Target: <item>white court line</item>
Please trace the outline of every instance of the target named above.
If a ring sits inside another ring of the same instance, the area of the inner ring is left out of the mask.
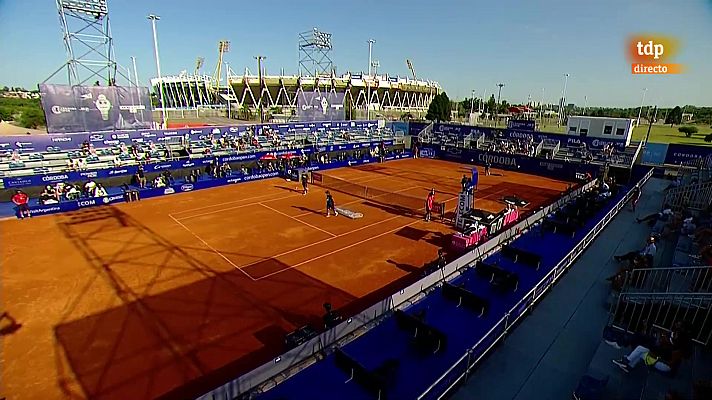
[[[260,277],[256,279],[258,281],[297,267],[342,251],[364,243],[366,242],[380,237],[394,232],[419,222],[423,222],[420,220],[416,220],[404,225],[380,234],[375,236],[373,236],[338,249],[296,264],[290,266],[281,270],[273,272],[269,274]]]
[[[360,198],[357,200],[355,200],[344,203],[338,203],[339,207],[346,205],[348,205],[365,201],[367,201],[370,199],[364,199]],[[413,186],[415,187],[411,187],[391,192],[389,193],[397,193],[402,192],[408,190],[420,188],[417,186]],[[298,214],[293,217],[297,218],[309,215],[315,213],[313,212],[307,212],[299,214]],[[345,194],[352,197],[358,197],[353,195]],[[373,198],[376,198],[381,196],[377,196]],[[388,193],[384,193],[385,196]]]
[[[178,218],[181,220],[184,220],[196,217],[218,213],[225,211],[247,207],[257,205],[261,203],[272,202],[290,198],[302,196],[302,193],[285,196],[281,196],[273,199],[269,199],[258,202],[254,202],[220,209],[183,217]],[[259,196],[237,200],[231,202],[221,203],[215,204],[217,205],[230,204],[245,201],[245,200],[268,196],[272,196],[272,194],[269,195]],[[209,206],[186,210],[175,213],[174,214],[186,213],[186,212],[210,208],[214,207],[215,205]],[[366,182],[371,181],[376,179],[369,180],[361,181]],[[379,177],[378,179],[383,179]]]
[[[264,207],[277,213],[287,217],[302,224],[312,228],[318,230],[331,236],[332,238],[337,236],[337,235],[308,223],[304,221],[298,219],[285,213],[262,203],[258,203],[259,205]]]
[[[244,198],[227,202],[213,204],[208,206],[194,208],[176,212],[172,213],[173,215],[191,212],[191,211],[195,211],[212,208],[216,207],[216,206],[232,204],[240,202],[249,200],[253,200],[265,197],[277,196],[280,193],[270,193],[266,194]],[[249,204],[254,204],[253,202]]]
[[[182,223],[169,214],[169,216],[171,219],[190,233],[207,247],[226,261],[236,269],[243,273],[249,278],[254,281],[257,281],[250,274],[244,271],[225,256],[220,252],[214,248],[210,245],[198,235],[187,227]]]
[[[378,225],[397,218],[403,217],[405,216],[397,215],[381,221],[375,222],[353,230],[338,235],[305,245],[300,247],[277,254],[269,257],[272,258],[278,258],[316,245],[330,241],[334,239],[349,235],[356,232],[369,228],[373,226]],[[246,264],[242,265],[238,268],[245,268],[259,263],[264,260],[259,260]]]
[[[283,196],[278,198],[265,200],[261,202],[255,202],[231,207],[223,208],[216,210],[183,217],[180,218],[180,220],[184,220],[201,216],[208,215],[241,208],[259,205],[263,203],[277,201],[289,198],[302,196],[301,192],[300,194],[296,194],[287,196]]]

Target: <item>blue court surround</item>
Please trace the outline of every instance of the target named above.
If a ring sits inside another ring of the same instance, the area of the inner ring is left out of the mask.
[[[515,318],[527,309],[530,299],[513,309],[532,290],[538,286],[545,287],[543,280],[596,225],[626,196],[627,190],[620,190],[577,231],[574,236],[542,231],[540,225],[535,226],[511,243],[513,247],[534,252],[543,257],[539,268],[514,262],[497,252],[487,257],[484,261],[519,275],[519,285],[516,292],[501,292],[493,289],[487,280],[479,276],[473,268],[464,268],[451,283],[462,286],[489,302],[488,312],[481,316],[444,298],[439,287],[432,289],[426,297],[404,309],[407,314],[424,316],[424,322],[447,335],[447,344],[437,354],[424,354],[411,347],[409,333],[399,328],[394,317],[390,316],[368,332],[342,347],[343,351],[371,371],[388,362],[398,361],[398,367],[382,398],[395,399],[415,399],[459,360],[467,350],[473,348],[472,357],[479,357],[497,338],[504,327],[499,323],[505,315]],[[353,381],[344,383],[349,377],[336,366],[332,353],[325,358],[257,398],[266,400],[290,399],[375,399],[374,395],[366,391]],[[441,392],[449,385],[449,380],[431,392],[433,396]]]

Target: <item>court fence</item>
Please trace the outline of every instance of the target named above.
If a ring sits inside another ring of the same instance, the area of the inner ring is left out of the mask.
[[[229,400],[252,393],[260,393],[270,389],[318,360],[322,351],[335,346],[339,347],[351,341],[378,324],[397,309],[404,308],[424,298],[430,290],[446,280],[454,278],[458,272],[499,249],[530,229],[535,223],[593,187],[597,182],[591,181],[568,193],[549,205],[542,208],[443,267],[440,273],[433,273],[406,287],[337,325],[250,372],[231,381],[201,396],[198,400]],[[419,398],[440,398],[465,378],[470,371],[494,346],[553,284],[623,207],[631,196],[630,191],[549,274],[531,291],[474,346],[466,351],[461,358],[429,387]],[[643,184],[652,174],[652,169],[642,179]]]

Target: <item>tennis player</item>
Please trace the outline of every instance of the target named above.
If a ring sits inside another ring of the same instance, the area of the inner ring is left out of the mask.
[[[308,192],[308,179],[307,172],[304,172],[301,176],[301,182],[303,195],[306,195]]]
[[[332,196],[328,190],[324,193],[326,194],[326,217],[329,217],[331,212],[333,212],[334,216],[338,216],[338,214],[335,209],[335,205],[334,200]]]
[[[433,189],[432,188],[426,199],[425,210],[425,221],[428,222],[431,220],[433,206],[434,204],[434,200],[435,190]]]

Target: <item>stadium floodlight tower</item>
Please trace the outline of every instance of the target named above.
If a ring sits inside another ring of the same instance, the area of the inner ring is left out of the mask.
[[[299,64],[299,75],[312,76],[316,77],[321,76],[330,76],[333,72],[333,62],[329,54],[333,49],[331,38],[333,34],[321,31],[316,27],[309,31],[301,32],[298,36]]]
[[[107,0],[56,0],[56,6],[58,11],[67,57],[67,61],[45,80],[45,83],[54,78],[57,74],[66,68],[69,85],[81,85],[97,81],[106,85],[115,85],[117,73],[129,82],[132,80],[124,74],[121,68],[117,68],[110,27]]]

